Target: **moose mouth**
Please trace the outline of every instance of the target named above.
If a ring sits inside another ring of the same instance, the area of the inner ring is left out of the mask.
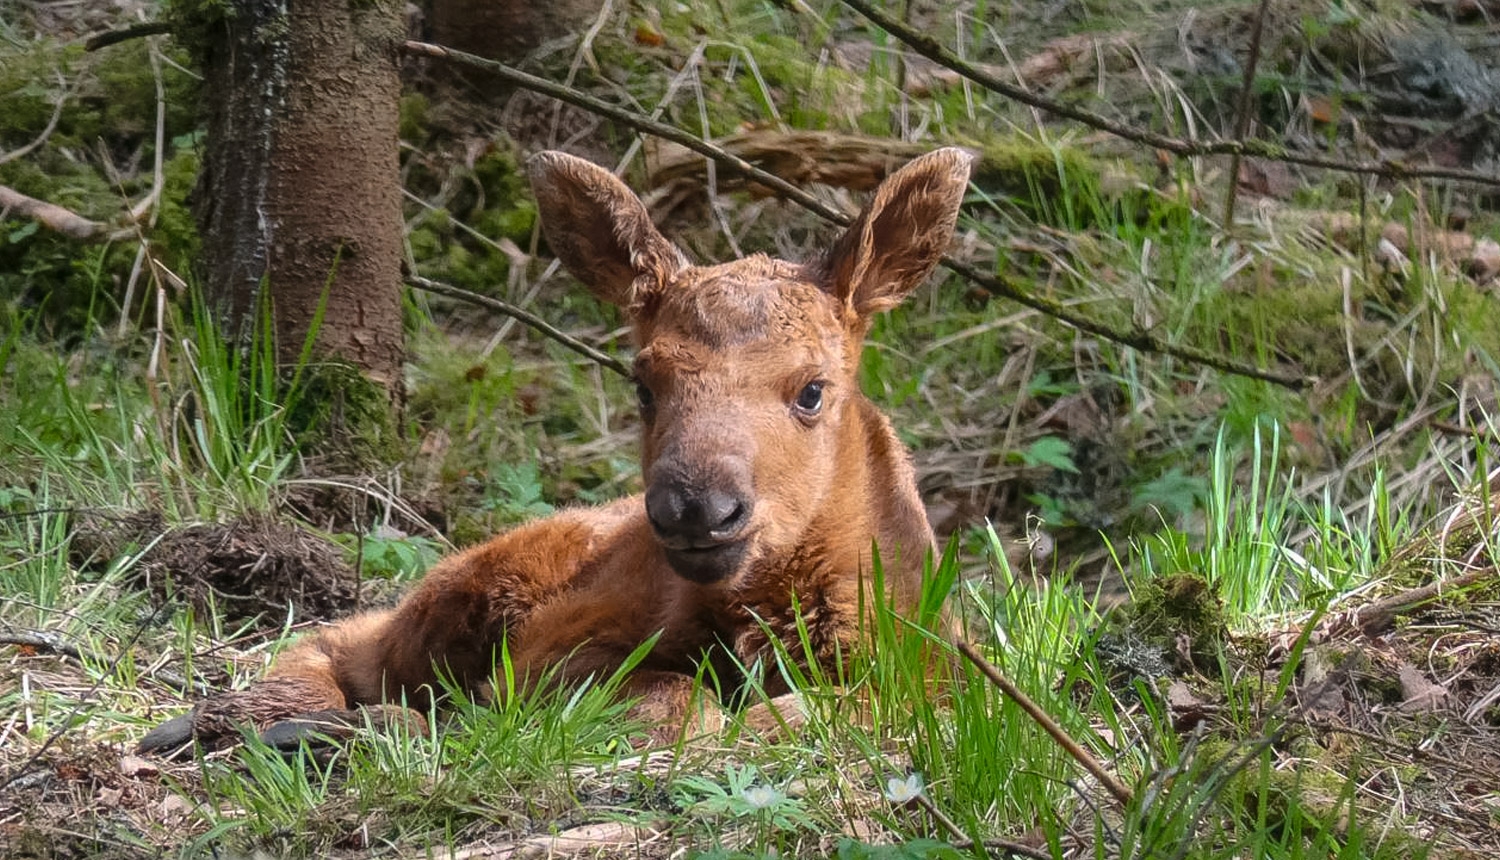
[[[750,540],[743,538],[697,546],[676,547],[663,546],[667,562],[676,574],[690,581],[705,585],[717,583],[730,578],[740,571],[748,554]]]

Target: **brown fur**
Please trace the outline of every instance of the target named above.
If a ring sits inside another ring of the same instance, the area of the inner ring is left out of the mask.
[[[771,655],[766,629],[800,654],[798,623],[807,629],[815,660],[826,663],[856,635],[862,578],[870,572],[872,541],[880,547],[888,585],[898,606],[910,607],[919,595],[923,559],[934,545],[906,452],[885,417],[857,390],[857,365],[871,315],[895,305],[931,271],[949,239],[967,180],[970,156],[949,148],[917,159],[885,181],[864,213],[824,258],[800,265],[758,256],[710,267],[691,267],[653,226],[638,199],[610,173],[577,158],[550,152],[533,157],[530,167],[548,241],[563,263],[601,299],[621,305],[631,317],[638,352],[634,369],[642,391],[644,494],[526,524],[437,564],[396,609],[354,617],[299,642],[279,659],[264,682],[201,704],[187,722],[203,741],[222,734],[237,718],[264,727],[301,714],[398,702],[425,703],[441,672],[469,690],[483,690],[503,643],[524,680],[556,667],[564,683],[609,675],[646,639],[660,637],[627,681],[627,692],[643,697],[637,712],[675,731],[687,717],[693,676],[706,658],[722,681]],[[776,693],[780,675],[769,672],[768,685]]]

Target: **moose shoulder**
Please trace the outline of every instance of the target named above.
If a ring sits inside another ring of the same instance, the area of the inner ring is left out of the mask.
[[[612,174],[584,160],[551,151],[532,157],[529,167],[546,237],[561,262],[600,299],[622,307],[632,323],[642,437],[644,494],[599,507],[574,509],[525,525],[441,561],[395,609],[358,615],[300,641],[279,658],[265,679],[242,691],[220,694],[145,736],[141,749],[164,752],[193,738],[211,744],[238,737],[238,725],[250,723],[272,740],[296,739],[300,726],[348,719],[350,708],[383,709],[389,717],[411,718],[392,702],[423,703],[442,675],[475,692],[485,687],[503,643],[520,678],[573,681],[610,674],[652,636],[656,643],[625,682],[640,715],[674,731],[687,717],[694,676],[707,659],[722,680],[769,655],[768,630],[801,652],[798,628],[806,629],[814,660],[828,661],[857,634],[861,582],[869,577],[872,543],[879,547],[894,605],[910,608],[919,596],[923,561],[934,545],[907,454],[888,421],[857,388],[858,361],[871,316],[896,305],[931,272],[949,242],[970,169],[970,155],[950,147],[917,158],[884,181],[865,210],[826,254],[795,264],[760,255],[712,266],[692,266],[652,225],[641,201]]]

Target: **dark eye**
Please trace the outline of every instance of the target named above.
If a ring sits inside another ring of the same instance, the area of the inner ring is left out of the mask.
[[[820,381],[809,382],[801,391],[795,402],[797,409],[804,413],[815,414],[821,409],[823,402],[823,393],[824,383]]]
[[[654,396],[650,389],[643,383],[637,382],[636,387],[636,392],[639,404],[641,409],[648,409],[654,404]]]

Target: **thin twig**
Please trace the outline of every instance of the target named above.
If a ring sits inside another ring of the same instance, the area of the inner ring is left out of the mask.
[[[1235,140],[1244,141],[1248,135],[1255,76],[1260,56],[1263,27],[1270,0],[1261,0],[1252,26],[1248,55],[1243,76],[1234,135]],[[1227,230],[1233,226],[1238,183],[1238,177],[1242,154],[1238,152],[1231,155],[1226,194],[1223,225]]]
[[[63,92],[58,96],[53,112],[44,128],[36,138],[24,145],[8,152],[0,153],[0,164],[4,164],[22,157],[37,149],[51,136],[59,122],[62,112],[74,89],[66,85],[66,81],[59,72],[59,85],[63,87]]]
[[[516,319],[547,337],[628,379],[632,376],[631,370],[621,361],[559,330],[538,316],[505,301],[466,290],[447,284],[416,275],[408,275],[406,281],[409,285],[428,292],[453,298],[490,309]]]
[[[165,129],[166,102],[160,50],[155,37],[150,37],[147,46],[154,82],[157,108],[154,144],[153,179],[151,189],[143,199],[129,209],[130,220],[136,227],[139,245],[120,306],[121,312],[116,335],[122,339],[128,330],[132,302],[143,264],[150,260],[152,280],[160,290],[160,278],[150,251],[150,242],[142,228],[142,221],[146,218],[145,228],[154,227],[160,209],[158,205],[165,186],[164,173]]]
[[[983,840],[981,844],[984,848],[998,850],[1014,856],[1029,858],[1036,860],[1053,860],[1054,856],[1051,852],[1030,846],[1024,843],[1008,840],[991,838]],[[955,847],[960,849],[968,847],[955,842]]]
[[[1035,860],[1051,860],[1052,854],[1026,844],[1004,839],[986,839],[978,843],[967,835],[961,827],[924,793],[917,796],[912,800],[930,814],[937,823],[953,837],[952,847],[961,851],[978,848],[983,850],[994,849],[1010,855],[1031,858]]]
[[[154,227],[159,209],[158,205],[165,186],[164,171],[166,100],[166,94],[159,46],[154,38],[148,41],[148,55],[153,75],[157,110],[154,142],[152,187],[146,196],[129,209],[131,222],[140,224],[144,218],[146,227]]]
[[[1433,419],[1428,421],[1428,426],[1441,433],[1472,438],[1476,440],[1485,440],[1494,438],[1496,434],[1493,430],[1479,427],[1461,425],[1447,421]]]
[[[60,635],[50,631],[7,629],[0,631],[0,645],[8,645],[33,648],[50,652],[82,664],[86,662],[85,657],[81,649],[69,642]],[[174,686],[206,695],[210,690],[209,686],[201,682],[192,680],[169,669],[161,668],[149,673],[154,677]]]
[[[582,92],[524,72],[502,63],[439,45],[408,40],[402,46],[408,52],[447,60],[489,71],[498,77],[523,88],[549,96],[681,145],[740,171],[783,196],[822,217],[843,226],[852,222],[852,217],[825,204],[809,193],[778,177],[760,170],[740,157],[680,129],[606,102]]]
[[[683,146],[739,171],[777,194],[838,225],[847,226],[853,218],[829,206],[802,189],[745,161],[735,154],[677,128],[491,60],[430,43],[406,41],[404,50],[484,69],[520,87],[558,99]],[[1266,370],[1196,348],[1168,343],[1140,328],[1124,332],[1071,310],[1061,303],[1032,295],[995,275],[984,273],[947,255],[941,261],[945,267],[996,295],[1032,308],[1077,329],[1120,344],[1149,352],[1167,355],[1236,375],[1259,379],[1297,390],[1309,387],[1317,381],[1309,377]]]
[[[1097,113],[1055,101],[1000,79],[993,73],[965,61],[943,48],[936,39],[903,26],[899,21],[862,0],[840,0],[920,54],[972,81],[1005,97],[1108,133],[1126,140],[1164,150],[1179,156],[1223,155],[1238,154],[1348,173],[1377,175],[1393,179],[1444,179],[1500,187],[1500,175],[1438,166],[1414,166],[1392,159],[1375,162],[1350,162],[1323,156],[1290,151],[1280,145],[1263,140],[1203,141],[1171,137],[1121,123]]]
[[[571,61],[563,83],[571,87],[582,64],[586,61],[593,72],[597,75],[599,71],[597,62],[593,55],[593,45],[614,11],[612,0],[603,0],[594,21],[584,33]],[[555,146],[557,140],[562,118],[561,103],[553,111],[548,138]]]
[[[1007,696],[1016,702],[1023,710],[1092,775],[1123,805],[1128,805],[1134,799],[1131,790],[1105,769],[1101,763],[1062,729],[1060,725],[1027,695],[1002,674],[999,669],[982,656],[974,646],[963,640],[955,640],[956,647],[968,659],[993,683]]]
[[[1197,348],[1164,341],[1139,326],[1131,330],[1116,329],[1072,309],[1064,303],[1027,293],[1009,282],[983,272],[950,257],[944,257],[942,263],[948,269],[972,281],[991,293],[1031,308],[1081,331],[1098,336],[1106,340],[1146,352],[1166,355],[1242,377],[1257,379],[1295,390],[1310,388],[1318,382],[1317,378],[1263,369]]]
[[[137,24],[122,28],[102,32],[89,37],[84,44],[85,50],[90,52],[109,46],[138,38],[173,33],[172,24],[162,21]]]
[[[973,846],[973,841],[953,819],[944,812],[925,794],[918,794],[914,799],[915,803],[920,806],[932,816],[935,821],[959,843],[964,843],[963,847],[967,848]]]

